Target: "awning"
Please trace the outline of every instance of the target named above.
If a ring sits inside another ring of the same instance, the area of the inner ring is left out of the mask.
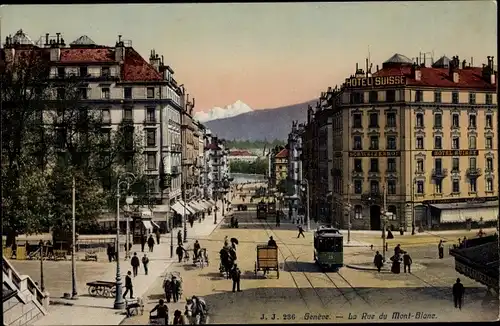
[[[213,206],[215,206],[215,201],[211,200],[208,200],[209,203]]]
[[[208,209],[212,207],[212,205],[206,201],[204,200],[203,200],[199,203],[206,209]]]
[[[189,202],[189,207],[193,209],[195,212],[196,213],[200,212],[202,210],[198,207],[197,206],[195,202]]]
[[[196,201],[195,204],[201,211],[203,211],[207,209],[204,204],[200,201]]]
[[[155,227],[160,228],[160,226],[158,224],[153,221],[151,221],[152,225]]]
[[[175,211],[176,213],[182,215],[180,216],[184,216],[185,210],[183,206],[178,202],[177,202],[172,205],[171,204],[171,209]],[[186,209],[186,213],[190,213],[187,211]]]
[[[457,204],[436,204],[430,205],[440,210],[440,223],[464,222],[468,219],[471,219],[473,221],[478,221],[482,218],[483,222],[490,221],[495,221],[498,217],[498,206],[487,203],[479,204],[471,205],[473,204],[463,205],[461,203]]]
[[[142,221],[144,226],[146,229],[151,229],[149,230],[153,229],[153,225],[152,225],[151,221],[147,220],[144,220]]]
[[[195,211],[191,208],[183,201],[182,200],[178,200],[178,201],[182,206],[184,210],[185,207],[186,213],[187,214],[195,214]]]

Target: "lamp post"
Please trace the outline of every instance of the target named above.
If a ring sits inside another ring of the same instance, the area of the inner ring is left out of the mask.
[[[388,186],[384,185],[383,198],[383,205],[382,218],[383,222],[382,233],[382,253],[383,261],[385,261],[385,257],[386,239],[386,229],[387,209],[387,201],[386,203],[387,195],[387,187]]]
[[[43,292],[45,291],[44,282],[44,272],[43,274],[44,268],[43,266],[44,246],[45,245],[42,239],[39,243],[40,245],[40,279],[41,291]]]
[[[309,194],[309,186],[308,181],[307,179],[303,179],[303,184],[305,188],[306,192],[306,218],[307,222],[306,227],[306,231],[310,231],[310,219]]]
[[[218,209],[217,205],[218,191],[219,190],[215,189],[214,194],[215,203],[214,210],[214,224],[217,224],[217,207]]]
[[[122,184],[126,184],[128,190],[131,183],[135,180],[135,176],[131,173],[126,173],[119,176],[117,182],[117,191],[116,195],[117,199],[117,205],[116,222],[117,226],[116,235],[116,289],[114,305],[114,309],[124,309],[124,301],[122,297],[122,282],[120,272],[120,266],[119,253],[120,249],[119,247],[120,225],[119,223],[120,219],[120,187]],[[122,180],[123,177],[127,180]]]
[[[351,227],[351,215],[352,207],[350,202],[350,198],[351,184],[349,184],[348,187],[348,195],[346,208],[346,212],[348,216],[348,237],[347,242],[350,243]]]
[[[76,193],[76,187],[75,178],[73,175],[72,182],[72,295],[71,299],[77,299],[77,295],[76,276]]]
[[[126,200],[128,215],[126,219],[126,254],[125,259],[131,258],[130,257],[129,242],[130,234],[129,236],[130,230],[129,221],[131,213],[130,208],[130,206],[133,202],[133,197],[131,196],[127,196]]]

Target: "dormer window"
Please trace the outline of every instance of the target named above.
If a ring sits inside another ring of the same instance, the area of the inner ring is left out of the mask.
[[[109,77],[111,74],[110,68],[108,67],[103,67],[101,71],[101,76],[105,77]]]

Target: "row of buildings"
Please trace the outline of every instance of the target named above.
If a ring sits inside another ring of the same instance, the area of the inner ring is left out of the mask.
[[[347,78],[342,86],[329,89],[322,93],[315,107],[307,107],[307,121],[300,125],[294,124],[290,133],[288,149],[295,148],[288,156],[288,179],[293,184],[308,183],[311,215],[346,229],[350,221],[352,228],[379,230],[385,222],[389,228],[406,230],[462,227],[467,224],[495,225],[498,218],[498,156],[497,73],[492,56],[480,68],[455,56],[451,59],[444,56],[435,62],[424,57],[412,59],[400,54],[395,54],[374,71],[367,60],[365,70],[356,65],[355,73]],[[295,196],[298,192],[292,188],[288,193]],[[384,209],[391,213],[385,218]]]
[[[82,36],[67,45],[60,32],[53,36],[47,34],[34,43],[21,29],[13,36],[8,36],[2,50],[2,59],[7,65],[23,52],[30,51],[39,53],[41,57],[50,62],[50,71],[47,78],[57,79],[64,83],[65,78],[76,77],[80,80],[81,101],[99,109],[102,115],[103,129],[115,130],[123,121],[144,136],[144,173],[150,178],[150,195],[154,201],[153,220],[159,224],[165,224],[175,209],[181,216],[186,211],[179,209],[178,203],[187,204],[189,211],[198,211],[199,207],[196,202],[201,199],[213,200],[219,186],[228,176],[227,151],[224,147],[224,142],[203,125],[194,119],[195,99],[188,94],[185,86],[178,83],[174,76],[174,70],[164,62],[164,58],[152,50],[148,62],[132,47],[132,41],[123,40],[119,35],[114,46],[98,45],[87,36]],[[166,187],[159,184],[162,179],[168,180]]]

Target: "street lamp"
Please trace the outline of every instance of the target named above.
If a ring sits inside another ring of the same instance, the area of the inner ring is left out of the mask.
[[[135,179],[135,175],[131,173],[124,173],[118,177],[117,184],[117,191],[116,195],[117,199],[117,205],[116,222],[117,226],[116,235],[116,288],[114,305],[114,309],[124,309],[124,301],[122,297],[122,282],[120,272],[120,266],[119,253],[120,249],[119,247],[120,225],[119,223],[120,219],[120,185],[127,185],[127,189],[129,189],[131,184]],[[122,180],[123,177],[126,180]]]
[[[130,237],[129,233],[130,233],[129,221],[131,213],[129,205],[131,205],[133,202],[133,197],[131,196],[127,196],[126,200],[128,215],[126,221],[126,254],[125,259],[126,259],[130,258],[129,241],[129,237]]]
[[[306,227],[306,231],[310,231],[310,214],[309,199],[309,186],[308,181],[307,179],[303,179],[303,184],[305,188],[306,192],[306,206],[307,204],[306,213],[307,223]]]

